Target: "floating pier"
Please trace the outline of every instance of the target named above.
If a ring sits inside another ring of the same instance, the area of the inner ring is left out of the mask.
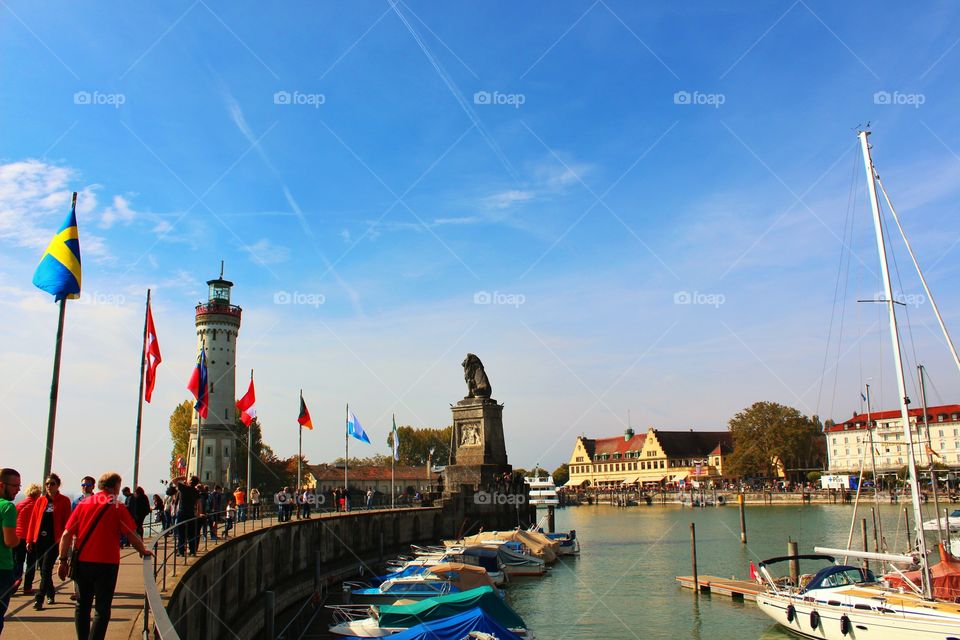
[[[694,589],[694,584],[698,585],[700,592],[726,596],[735,600],[748,601],[756,601],[756,596],[761,590],[761,585],[755,582],[746,580],[727,579],[716,576],[701,575],[696,578],[689,576],[677,576],[676,579],[683,588]]]

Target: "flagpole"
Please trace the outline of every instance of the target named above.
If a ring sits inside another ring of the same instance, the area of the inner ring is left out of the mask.
[[[349,405],[347,402],[346,409],[345,436],[344,482],[345,499],[346,497],[348,501],[348,472],[349,450],[349,432],[348,428],[349,422]],[[345,505],[346,507],[346,500]]]
[[[202,468],[204,456],[204,451],[202,445],[202,437],[201,433],[202,417],[200,413],[200,409],[196,409],[198,422],[197,427],[197,476],[202,484],[203,480]],[[205,368],[205,340],[201,341],[201,360]],[[208,384],[202,389],[198,389],[198,394],[202,395],[208,393]],[[209,404],[209,399],[207,396],[206,400]]]
[[[252,488],[251,479],[252,481],[252,430],[254,421],[252,421],[248,428],[247,445],[248,450],[247,459],[246,485],[247,501],[249,506],[249,494]],[[251,369],[250,379],[251,377],[251,384],[253,380],[253,369]]]
[[[150,306],[151,291],[148,287],[145,308],[143,338],[140,371],[140,376],[135,438],[135,448],[133,478],[133,484],[134,490],[138,485],[140,454],[142,419],[144,389],[145,367],[146,361],[147,319]]]
[[[302,468],[302,432],[303,426],[298,420],[299,432],[298,457],[297,476],[297,486],[295,491],[295,495],[298,495],[301,488]],[[301,407],[303,404],[302,388],[300,391]]]
[[[393,447],[394,451],[391,457],[391,508],[395,507],[394,501],[395,499],[395,468],[396,454],[398,450],[396,425],[395,420],[395,413],[392,417],[393,421],[393,432],[392,436],[393,440]]]

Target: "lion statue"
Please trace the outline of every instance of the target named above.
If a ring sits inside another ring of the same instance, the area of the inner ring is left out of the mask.
[[[481,361],[475,354],[468,353],[462,363],[464,371],[464,378],[467,384],[468,390],[468,394],[465,398],[490,398],[492,390],[491,386]]]

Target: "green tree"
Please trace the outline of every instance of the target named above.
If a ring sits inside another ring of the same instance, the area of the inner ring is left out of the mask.
[[[360,458],[351,456],[349,461],[350,467],[370,466],[377,467],[389,467],[392,459],[391,455],[379,454],[372,455],[374,456]],[[333,461],[333,466],[343,467],[345,458],[339,457]]]
[[[399,439],[399,460],[398,464],[406,466],[426,466],[430,449],[434,449],[432,460],[433,464],[446,464],[450,457],[450,449],[453,426],[442,428],[416,428],[409,426],[401,426],[397,428]],[[392,449],[393,443],[393,436],[392,432],[387,435],[387,443]]]
[[[193,401],[187,400],[176,406],[169,419],[169,427],[172,443],[171,461],[175,460],[180,455],[186,461],[189,443],[189,434],[193,411]]]
[[[552,472],[553,481],[557,487],[561,487],[567,483],[569,479],[569,465],[565,462]]]
[[[802,477],[800,469],[816,466],[821,449],[822,429],[818,419],[803,416],[797,409],[771,402],[757,402],[732,418],[728,424],[734,440],[729,468],[730,474],[745,477],[775,477],[777,461],[783,465],[791,479],[799,481]]]

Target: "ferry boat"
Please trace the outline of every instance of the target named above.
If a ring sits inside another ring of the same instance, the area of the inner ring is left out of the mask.
[[[533,476],[523,478],[529,487],[530,504],[537,506],[555,506],[559,505],[559,500],[557,494],[557,488],[550,473],[542,478],[539,475],[539,468],[536,468]]]

